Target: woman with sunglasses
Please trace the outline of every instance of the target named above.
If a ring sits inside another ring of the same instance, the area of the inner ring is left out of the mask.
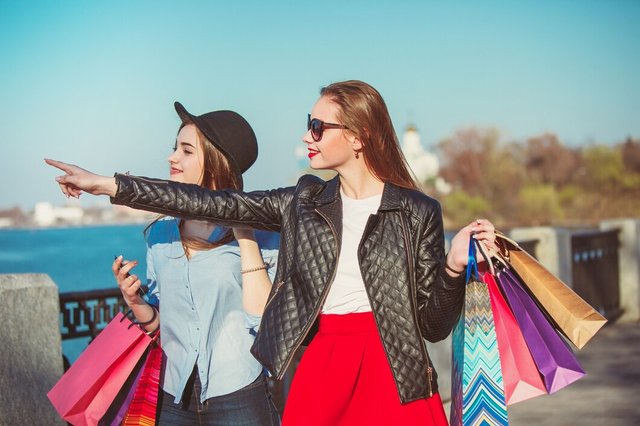
[[[56,178],[64,194],[77,197],[83,191],[111,196],[114,203],[145,210],[281,232],[279,264],[252,353],[275,376],[281,379],[300,345],[310,342],[299,364],[286,402],[283,425],[355,425],[364,424],[443,425],[447,423],[437,387],[437,378],[424,341],[439,341],[449,334],[462,309],[468,244],[471,235],[494,248],[494,227],[488,220],[477,220],[460,230],[452,240],[450,252],[445,256],[442,217],[439,203],[418,190],[403,156],[384,100],[372,86],[359,81],[344,81],[324,87],[307,120],[307,132],[303,137],[312,169],[334,169],[338,176],[326,182],[314,176],[302,176],[295,187],[246,193],[235,191],[212,191],[152,179],[116,174],[115,178],[95,175],[78,167],[48,160],[49,164],[63,170],[67,175]]]

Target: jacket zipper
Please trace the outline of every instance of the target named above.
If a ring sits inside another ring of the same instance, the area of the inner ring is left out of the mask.
[[[316,209],[314,209],[328,224],[336,241],[337,250],[336,255],[336,265],[332,272],[331,279],[327,282],[329,282],[322,295],[321,300],[313,314],[313,318],[305,327],[298,341],[294,346],[283,367],[277,377],[278,380],[281,380],[286,372],[297,350],[306,337],[310,329],[313,325],[328,295],[331,284],[335,278],[337,267],[337,263],[340,253],[340,245],[338,244],[337,233],[331,221],[328,220],[327,216]]]
[[[408,263],[410,270],[410,284],[413,284],[413,289],[414,297],[412,297],[413,312],[415,324],[420,335],[420,339],[423,339],[420,332],[419,321],[417,315],[417,284],[415,281],[415,273],[411,259],[407,258]],[[421,348],[426,361],[427,369],[428,387],[429,397],[433,397],[432,382],[433,369],[430,365],[430,362],[428,354],[424,346],[424,342],[421,342]],[[408,241],[407,229],[404,216],[399,211],[404,236],[406,253],[409,253],[410,247],[407,247]]]
[[[274,284],[275,288],[273,295],[266,303],[264,308],[265,310],[276,297],[280,289],[284,283],[284,280],[283,280]]]

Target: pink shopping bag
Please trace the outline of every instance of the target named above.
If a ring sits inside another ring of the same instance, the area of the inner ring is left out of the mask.
[[[496,333],[504,383],[507,406],[547,393],[541,377],[517,321],[500,291],[497,285],[495,276],[486,272],[483,276],[483,280],[488,286],[494,318]]]
[[[74,425],[97,425],[132,372],[153,339],[120,312],[89,345],[76,361],[49,392],[47,396],[63,419]]]

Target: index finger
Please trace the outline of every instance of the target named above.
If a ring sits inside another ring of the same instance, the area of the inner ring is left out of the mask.
[[[70,164],[55,160],[45,158],[44,160],[46,164],[50,165],[63,171],[66,173],[70,173],[71,171],[71,166]]]

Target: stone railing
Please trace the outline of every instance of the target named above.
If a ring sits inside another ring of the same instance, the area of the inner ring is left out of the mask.
[[[65,425],[49,401],[46,395],[63,374],[63,368],[59,327],[59,307],[57,286],[47,274],[9,274],[0,276],[0,356],[0,425]]]

